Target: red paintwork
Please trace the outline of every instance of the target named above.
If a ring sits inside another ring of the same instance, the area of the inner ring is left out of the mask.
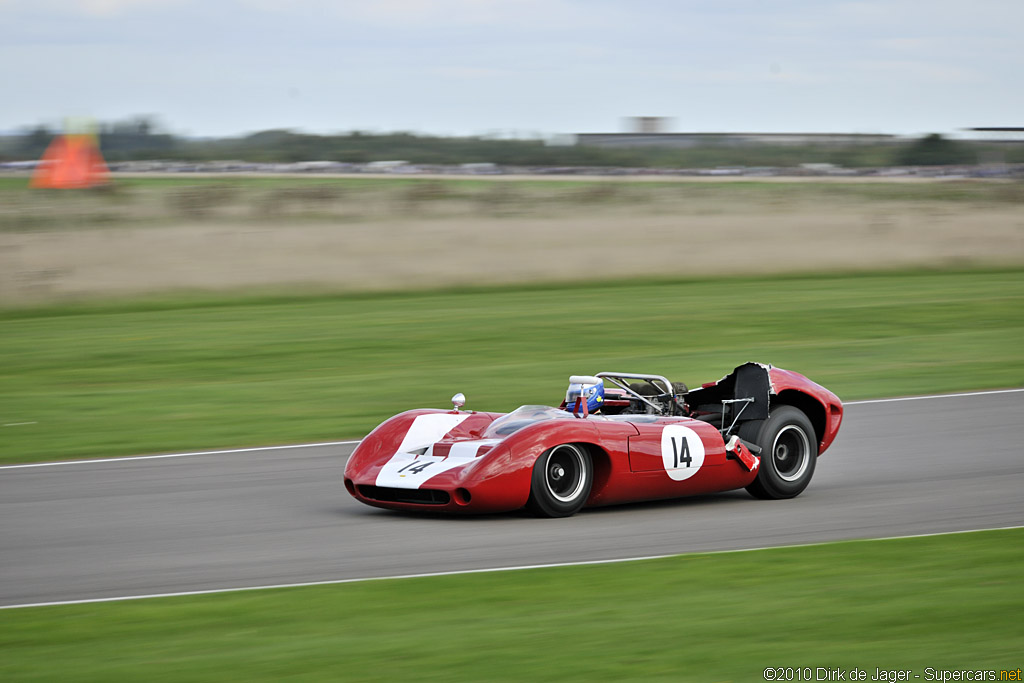
[[[719,430],[709,423],[685,417],[619,416],[607,419],[596,415],[580,419],[557,419],[538,421],[509,435],[495,445],[481,448],[471,462],[426,479],[417,488],[448,492],[451,502],[440,504],[381,501],[364,496],[358,486],[374,486],[380,471],[395,454],[414,420],[420,415],[455,413],[451,411],[418,408],[388,419],[362,440],[352,454],[345,469],[346,488],[359,501],[382,508],[467,513],[484,513],[510,511],[523,507],[528,501],[534,462],[544,451],[562,443],[588,444],[596,473],[587,507],[677,497],[743,488],[757,477],[757,470],[750,471],[733,455],[727,453]],[[661,437],[665,425],[681,424],[696,432],[705,448],[704,464],[689,478],[679,482],[669,477],[662,462]],[[796,373],[771,367],[772,393],[798,392],[803,400],[812,399],[821,405],[827,418],[818,454],[832,444],[842,418],[842,404],[834,394]],[[446,455],[456,442],[482,440],[484,430],[502,413],[469,412],[465,420],[434,444],[433,456]],[[459,490],[469,491],[470,500],[464,500]]]
[[[809,397],[818,402],[824,411],[824,430],[819,443],[819,456],[832,444],[837,434],[842,421],[843,413],[843,407],[841,401],[835,394],[798,373],[780,368],[770,367],[769,372],[773,394],[784,397],[786,391],[794,391]]]
[[[752,471],[759,466],[759,460],[757,456],[753,455],[747,447],[742,443],[737,443],[735,446],[735,453],[740,461],[748,471]]]

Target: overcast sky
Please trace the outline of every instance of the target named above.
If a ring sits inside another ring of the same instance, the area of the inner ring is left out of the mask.
[[[59,124],[65,116],[90,116],[106,121],[153,113],[171,132],[194,135],[230,135],[271,128],[289,128],[322,133],[354,130],[519,135],[622,131],[624,116],[670,116],[675,131],[954,133],[968,126],[1024,126],[1024,1],[871,0],[848,2],[821,0],[361,0],[0,0],[0,132],[39,122]]]

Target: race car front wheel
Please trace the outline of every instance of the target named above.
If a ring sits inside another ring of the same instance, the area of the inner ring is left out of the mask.
[[[593,481],[593,469],[591,457],[584,447],[574,444],[562,444],[545,451],[534,464],[528,508],[536,514],[548,517],[563,517],[572,515],[582,508],[589,495]]]
[[[818,453],[814,429],[806,415],[794,407],[782,405],[773,409],[767,420],[752,421],[741,425],[738,433],[741,438],[754,442],[762,448],[758,476],[746,489],[754,496],[764,499],[780,499],[796,497],[808,486],[814,471]]]

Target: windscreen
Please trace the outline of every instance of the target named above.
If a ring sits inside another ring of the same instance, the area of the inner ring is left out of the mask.
[[[575,419],[571,413],[553,407],[536,405],[530,405],[521,407],[510,413],[494,420],[487,428],[483,434],[483,438],[503,438],[527,426],[544,420],[557,419]]]

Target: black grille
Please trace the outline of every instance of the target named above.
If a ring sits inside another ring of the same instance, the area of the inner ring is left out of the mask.
[[[358,489],[361,495],[370,499],[385,502],[407,503],[429,505],[443,505],[450,502],[450,495],[446,491],[426,489],[410,489],[383,487],[368,485],[359,485]]]

